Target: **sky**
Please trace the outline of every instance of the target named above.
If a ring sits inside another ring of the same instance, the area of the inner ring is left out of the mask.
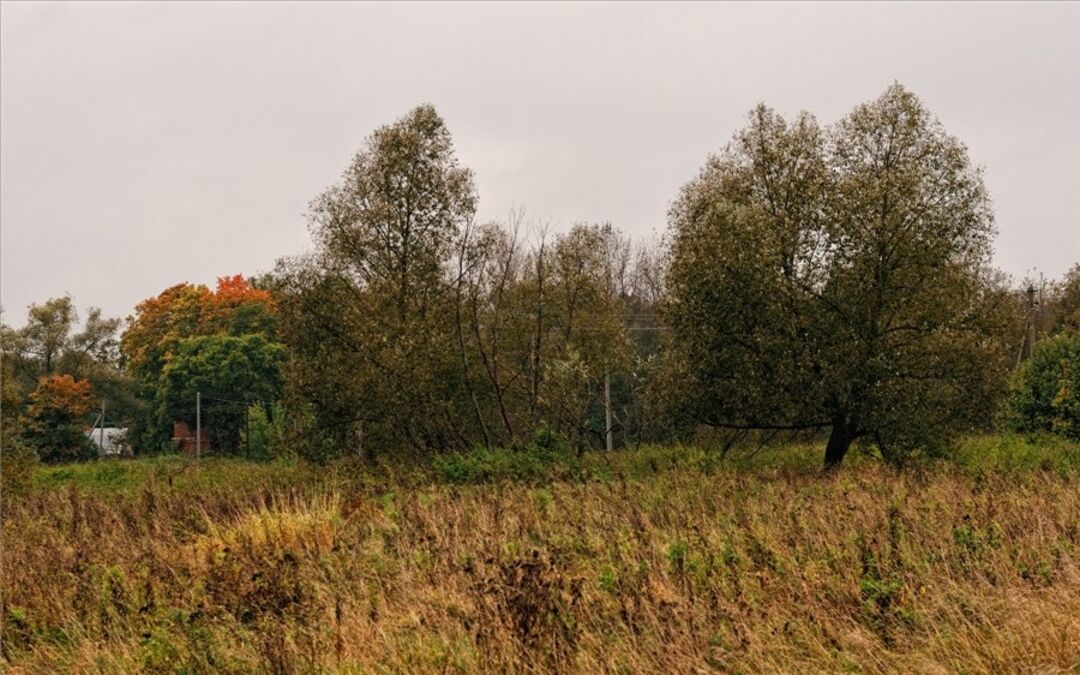
[[[669,204],[683,184],[746,123],[747,112],[761,101],[788,117],[806,109],[829,124],[898,81],[918,95],[983,168],[997,217],[996,264],[1017,279],[1034,272],[1058,279],[1080,256],[1080,3],[1016,4],[535,4],[157,3],[0,4],[0,296],[7,324],[23,325],[27,306],[68,292],[82,312],[97,305],[109,316],[128,316],[136,303],[180,281],[212,284],[218,276],[267,272],[278,258],[311,249],[305,214],[311,199],[335,182],[369,133],[423,103],[433,103],[450,126],[460,161],[475,172],[483,222],[524,209],[526,220],[559,231],[576,222],[609,221],[636,238],[662,236]]]

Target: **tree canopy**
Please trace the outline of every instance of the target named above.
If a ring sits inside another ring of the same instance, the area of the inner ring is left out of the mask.
[[[261,334],[234,336],[217,334],[193,337],[181,341],[170,355],[162,373],[157,393],[158,415],[162,425],[169,425],[175,421],[183,421],[194,427],[196,414],[194,404],[197,393],[201,394],[204,404],[202,418],[215,448],[232,452],[239,448],[239,441],[249,406],[259,403],[266,407],[280,397],[282,382],[281,367],[286,357],[285,347]]]
[[[869,438],[888,456],[938,444],[951,433],[990,415],[1006,362],[1001,307],[1005,294],[988,270],[994,221],[980,171],[971,165],[966,150],[911,93],[896,84],[871,103],[860,105],[834,126],[824,129],[806,112],[789,122],[762,105],[750,114],[750,124],[684,188],[671,210],[668,320],[673,328],[673,347],[689,380],[687,406],[695,419],[717,427],[786,430],[830,429],[825,464],[836,466],[856,439]]]
[[[194,418],[195,390],[175,378],[201,373],[199,383],[209,377],[205,371],[207,360],[219,357],[224,352],[207,349],[208,342],[196,338],[260,336],[267,344],[275,341],[277,314],[275,301],[268,290],[256,287],[242,275],[219,277],[215,289],[188,283],[177,284],[140,303],[120,339],[120,350],[126,371],[134,378],[137,394],[149,405],[135,421],[132,438],[146,449],[160,449],[168,444],[173,422]],[[219,380],[205,382],[225,398],[240,399],[250,393],[246,384],[230,394],[223,393],[224,383],[262,382],[268,375],[260,371],[250,372],[246,381],[237,370],[246,367],[261,367],[272,361],[275,369],[280,367],[280,360],[248,358],[248,353],[234,345],[232,353],[236,360],[216,364],[226,369]],[[218,430],[222,433],[222,448],[234,449],[239,427],[235,426],[236,418],[225,415]],[[181,401],[181,391],[189,397]],[[208,341],[219,346],[221,341]]]

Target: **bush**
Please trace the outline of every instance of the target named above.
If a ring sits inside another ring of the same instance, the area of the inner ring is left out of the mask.
[[[241,446],[245,457],[256,459],[267,459],[284,454],[289,454],[285,439],[286,431],[284,409],[278,402],[268,408],[260,404],[253,405],[248,408],[245,427],[241,432]]]
[[[4,445],[0,459],[0,493],[9,494],[23,491],[30,485],[34,470],[39,461],[35,449],[17,436],[12,437],[4,439]]]
[[[435,470],[445,481],[453,483],[481,483],[502,480],[510,480],[531,483],[549,482],[561,473],[571,473],[580,469],[580,460],[570,452],[564,439],[550,429],[546,424],[542,424],[534,433],[533,443],[523,449],[489,448],[475,448],[471,450],[436,457],[434,461]]]
[[[1027,433],[1049,431],[1074,440],[1080,440],[1080,334],[1063,334],[1045,340],[1037,344],[1031,357],[1019,367],[1011,379],[1003,416],[1004,425],[1011,430]]]

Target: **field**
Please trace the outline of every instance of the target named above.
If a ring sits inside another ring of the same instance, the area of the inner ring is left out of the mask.
[[[3,507],[3,668],[7,673],[84,672],[837,672],[1067,672],[1080,666],[1080,447],[1059,441],[987,436],[967,441],[953,460],[921,463],[899,471],[859,456],[830,478],[818,472],[819,448],[789,448],[727,460],[695,448],[655,448],[587,456],[583,461],[515,463],[500,457],[460,458],[421,470],[398,465],[316,468],[293,462],[163,458],[39,469],[25,494],[5,496]]]

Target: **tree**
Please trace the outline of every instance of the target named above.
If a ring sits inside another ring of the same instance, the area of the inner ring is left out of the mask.
[[[69,295],[64,297],[51,299],[42,305],[32,304],[29,309],[27,325],[21,332],[26,351],[38,360],[42,374],[49,375],[55,372],[60,358],[69,344],[71,330],[78,321],[77,312]]]
[[[857,439],[871,440],[887,458],[898,459],[913,449],[941,445],[953,432],[986,421],[995,403],[994,392],[1007,371],[1002,308],[1008,297],[988,268],[994,221],[980,171],[972,167],[963,144],[950,136],[914,95],[895,84],[874,102],[860,106],[829,130],[805,112],[789,123],[764,105],[751,112],[750,124],[685,187],[671,209],[667,316],[673,331],[674,363],[689,378],[685,409],[698,422],[721,428],[795,432],[829,430],[824,465],[836,468]]]
[[[78,322],[78,314],[70,296],[50,299],[41,305],[31,304],[27,314],[27,323],[23,328],[15,330],[3,325],[3,350],[25,390],[29,391],[35,387],[40,377],[54,374],[60,371],[63,358],[71,346],[72,340],[71,332]]]
[[[119,360],[119,342],[117,336],[121,322],[118,318],[104,319],[100,308],[90,307],[82,331],[72,335],[60,360],[60,370],[87,378],[101,365],[116,366]]]
[[[197,336],[228,335],[232,336],[261,335],[272,341],[276,333],[277,309],[271,293],[267,289],[253,287],[250,281],[239,275],[220,277],[214,291],[205,286],[186,283],[177,284],[138,304],[134,316],[128,318],[128,326],[121,337],[119,346],[125,371],[132,380],[141,399],[145,401],[156,401],[159,397],[163,373],[170,359],[187,339]],[[160,416],[160,410],[146,408],[135,420],[131,437],[144,448],[156,449],[166,446],[173,421]]]
[[[164,365],[165,357],[178,341],[190,336],[219,334],[240,335],[260,333],[273,336],[276,325],[275,303],[269,291],[253,287],[249,281],[240,275],[219,277],[214,292],[205,286],[186,283],[177,284],[138,304],[121,338],[120,348],[126,367],[142,379],[156,381]]]
[[[213,442],[220,449],[237,451],[249,404],[259,403],[267,407],[280,396],[282,384],[281,367],[286,357],[286,350],[281,344],[270,341],[262,334],[238,336],[214,335],[201,336],[180,340],[162,372],[157,394],[159,420],[164,426],[176,421],[184,421],[193,426],[195,422],[195,403],[197,393],[201,393],[204,403],[203,420]]]
[[[1055,298],[1054,307],[1054,331],[1065,331],[1080,332],[1080,263],[1076,263],[1067,273],[1061,283]]]
[[[83,419],[93,406],[90,382],[83,380],[77,380],[69,375],[54,375],[41,378],[38,386],[30,396],[29,419],[25,432],[25,438],[36,450],[41,461],[52,463],[86,460],[96,456],[96,449],[85,432]]]
[[[441,288],[445,267],[462,227],[472,219],[477,198],[471,171],[458,165],[449,130],[432,105],[419,106],[395,123],[376,130],[361,152],[357,153],[339,183],[317,198],[312,205],[312,231],[329,266],[359,287],[385,293],[403,324],[413,315],[425,315]]]
[[[1063,333],[1043,340],[1036,344],[1030,358],[1023,362],[1011,378],[1003,412],[1003,420],[1006,427],[1019,432],[1049,431],[1076,440],[1080,440],[1080,334]]]
[[[516,222],[507,228],[494,223],[475,229],[462,244],[456,290],[455,315],[461,372],[484,442],[515,447],[531,437],[536,427],[547,425],[582,448],[589,442],[604,442],[603,386],[605,373],[625,368],[631,356],[618,300],[622,283],[628,275],[628,244],[611,225],[576,225],[550,242],[543,238],[530,250],[523,241]]]
[[[433,447],[447,445],[455,427],[446,420],[458,394],[450,319],[445,301],[450,298],[449,265],[460,233],[474,215],[476,196],[471,172],[457,163],[449,130],[432,106],[420,106],[394,123],[376,130],[352,161],[340,181],[311,203],[311,228],[318,250],[313,258],[282,263],[282,283],[285,288],[283,334],[294,355],[290,388],[298,406],[312,405],[320,428],[333,431],[336,443],[343,447],[364,446],[369,454],[377,447]]]
[[[31,393],[39,388],[41,379],[59,375],[69,375],[75,380],[88,382],[96,397],[108,400],[111,421],[127,420],[140,409],[132,382],[120,371],[117,336],[120,320],[103,317],[100,309],[90,307],[80,331],[78,314],[69,296],[51,299],[40,305],[30,305],[25,327],[16,330],[6,326],[0,326],[5,393],[5,403],[7,407],[6,424],[19,429],[30,421],[19,419],[30,402]]]

